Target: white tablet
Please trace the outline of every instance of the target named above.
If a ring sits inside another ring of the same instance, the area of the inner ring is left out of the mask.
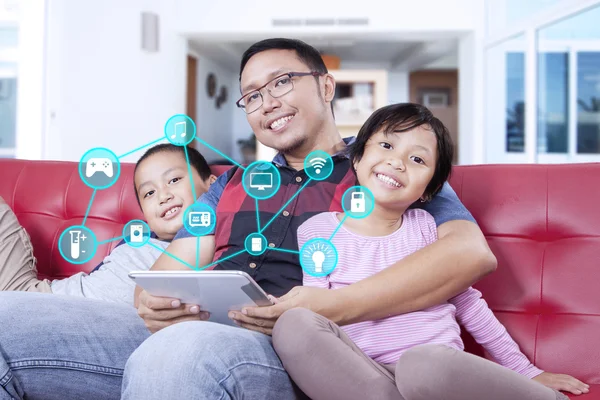
[[[152,295],[180,299],[182,303],[188,303],[200,305],[201,310],[210,312],[210,321],[233,326],[237,326],[228,316],[228,311],[233,310],[239,311],[246,306],[267,306],[273,304],[262,289],[247,273],[240,271],[133,271],[128,276]]]

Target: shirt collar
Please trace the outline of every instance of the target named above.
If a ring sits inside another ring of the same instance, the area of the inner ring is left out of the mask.
[[[348,158],[348,155],[346,151],[348,146],[354,143],[357,138],[353,136],[349,137],[343,138],[344,143],[346,144],[346,148],[332,155],[332,158],[338,156]],[[287,161],[283,153],[279,152],[273,159],[274,164],[280,167],[287,167],[288,165]]]

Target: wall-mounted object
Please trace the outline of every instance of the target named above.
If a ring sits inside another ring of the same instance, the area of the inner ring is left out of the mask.
[[[214,97],[214,96],[216,92],[217,82],[216,77],[213,73],[209,73],[207,77],[206,86],[207,93],[210,98]]]
[[[451,106],[451,93],[450,88],[423,88],[419,90],[419,99],[421,104],[429,108],[445,108]]]
[[[216,105],[217,109],[220,108],[221,105],[227,101],[228,93],[227,88],[224,86],[222,86],[220,90],[219,96],[216,99]]]
[[[220,91],[220,95],[219,96],[221,100],[223,103],[227,101],[228,95],[227,87],[223,86],[222,86]]]
[[[154,13],[148,12],[142,12],[141,17],[141,45],[142,49],[151,52],[157,52],[159,49],[159,22],[158,15]]]

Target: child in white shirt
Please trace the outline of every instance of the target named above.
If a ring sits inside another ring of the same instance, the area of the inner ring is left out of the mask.
[[[123,240],[90,274],[81,272],[64,279],[50,280],[38,280],[36,262],[29,236],[8,205],[0,197],[0,291],[21,291],[42,292],[119,302],[133,305],[133,294],[136,284],[127,276],[131,270],[148,270],[163,252],[149,244],[139,247],[128,246]],[[134,188],[138,202],[152,233],[150,241],[161,249],[165,249],[178,231],[183,227],[183,215],[186,208],[194,203],[191,187],[192,180],[197,197],[202,195],[216,179],[205,159],[197,150],[187,147],[192,176],[190,180],[185,154],[183,147],[166,143],[157,145],[151,148],[138,160],[134,172]]]

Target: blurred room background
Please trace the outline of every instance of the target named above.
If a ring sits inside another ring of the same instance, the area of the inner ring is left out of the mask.
[[[354,135],[371,111],[389,103],[413,101],[427,105],[450,129],[456,142],[456,164],[509,163],[560,163],[600,161],[600,0],[374,0],[358,2],[305,0],[298,2],[231,0],[0,0],[0,157],[77,161],[92,147],[106,147],[120,155],[162,137],[165,121],[174,114],[185,113],[195,120],[199,137],[239,163],[271,158],[273,152],[256,143],[243,111],[237,108],[239,63],[243,52],[252,42],[269,37],[300,38],[318,48],[338,83],[335,102],[336,118],[342,136]],[[210,162],[224,162],[224,157],[199,144],[199,148]],[[123,161],[134,161],[141,155],[133,153]]]

